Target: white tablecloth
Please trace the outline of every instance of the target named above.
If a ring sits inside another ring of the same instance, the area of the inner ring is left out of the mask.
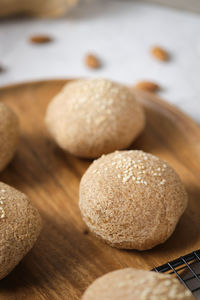
[[[158,82],[163,88],[160,94],[163,98],[177,105],[200,123],[200,15],[153,5],[127,0],[93,0],[80,3],[80,6],[63,19],[53,20],[7,19],[0,22],[0,63],[5,66],[6,72],[0,74],[0,86],[18,82],[50,78],[87,77],[105,77],[133,85],[137,80],[146,79]],[[151,57],[149,50],[155,44],[161,45],[171,53],[172,57],[171,61],[167,63],[160,63]],[[96,71],[88,70],[83,63],[84,55],[89,52],[95,53],[103,60],[103,67]],[[54,39],[54,43],[43,45],[31,45],[28,40],[32,34],[50,34]]]

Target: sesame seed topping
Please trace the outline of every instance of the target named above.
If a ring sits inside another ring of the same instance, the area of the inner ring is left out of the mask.
[[[5,216],[5,212],[3,207],[1,205],[0,208],[0,217],[2,220]]]
[[[172,283],[171,282],[170,280],[166,280],[164,283],[165,286],[168,286]]]
[[[133,159],[126,153],[122,151],[115,151],[115,152],[110,161],[102,161],[99,165],[99,169],[91,171],[94,174],[104,174],[110,169],[109,164],[112,166],[114,172],[115,169],[117,173],[113,172],[118,179],[120,179],[123,184],[128,184],[128,182],[134,182],[134,184],[146,186],[155,180],[156,185],[164,185],[166,181],[165,176],[163,177],[165,173],[165,169],[163,166],[167,164],[160,164],[159,159],[155,157],[152,158],[153,161],[149,160],[149,156],[141,151],[131,150],[128,152],[131,154],[137,152],[136,159],[134,155]]]
[[[162,180],[160,183],[160,185],[163,185],[166,181],[167,180],[163,179]]]
[[[4,205],[5,195],[6,190],[5,189],[1,189],[0,192],[4,194],[2,195],[0,195],[0,206],[1,204],[0,209],[0,217],[2,220],[5,216],[5,211],[3,205]]]

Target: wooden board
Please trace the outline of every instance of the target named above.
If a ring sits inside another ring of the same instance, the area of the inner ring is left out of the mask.
[[[117,250],[106,245],[91,235],[87,233],[86,228],[81,218],[78,206],[78,194],[80,178],[91,162],[87,160],[78,159],[60,150],[49,137],[45,128],[43,120],[48,101],[61,89],[65,81],[48,81],[16,85],[0,89],[0,100],[8,104],[19,116],[21,124],[21,138],[17,154],[10,165],[0,176],[1,180],[28,194],[38,208],[44,220],[44,226],[38,241],[32,250],[15,269],[12,273],[0,282],[0,300],[43,299],[79,299],[86,287],[97,277],[113,270],[129,266],[139,268],[150,269],[178,256],[196,249],[200,248],[200,129],[192,120],[175,108],[157,98],[153,95],[137,92],[139,98],[145,108],[147,119],[147,125],[144,132],[133,145],[132,149],[140,149],[157,155],[167,160],[180,175],[186,186],[189,196],[189,206],[181,219],[173,236],[164,244],[145,252]]]

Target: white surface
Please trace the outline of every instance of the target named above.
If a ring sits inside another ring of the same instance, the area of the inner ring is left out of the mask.
[[[144,79],[156,81],[163,87],[163,91],[160,93],[162,97],[175,104],[184,110],[200,123],[200,15],[169,9],[164,7],[127,0],[92,0],[88,3],[83,3],[67,17],[57,20],[23,20],[17,19],[0,21],[0,61],[8,70],[0,75],[0,86],[18,82],[50,78],[62,78],[86,76],[105,77],[133,85],[137,80]],[[167,63],[161,63],[153,59],[149,53],[149,49],[155,44],[161,45],[171,53],[173,59]],[[89,52],[95,52],[103,61],[103,68],[97,71],[88,70],[83,63],[84,55]],[[31,34],[48,34],[54,38],[54,42],[46,45],[32,45],[27,41]]]

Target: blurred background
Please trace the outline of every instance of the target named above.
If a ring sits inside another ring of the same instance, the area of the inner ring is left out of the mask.
[[[139,81],[151,81],[158,84],[160,88],[159,95],[179,107],[200,123],[200,14],[200,0],[148,0],[144,1],[124,0],[37,0],[33,1],[21,0],[0,0],[0,86],[27,81],[46,79],[83,77],[106,77],[133,86]],[[161,61],[152,56],[151,50],[156,44],[169,54],[170,59],[166,62]],[[92,54],[100,60],[100,68],[90,68],[86,59],[88,54]]]

